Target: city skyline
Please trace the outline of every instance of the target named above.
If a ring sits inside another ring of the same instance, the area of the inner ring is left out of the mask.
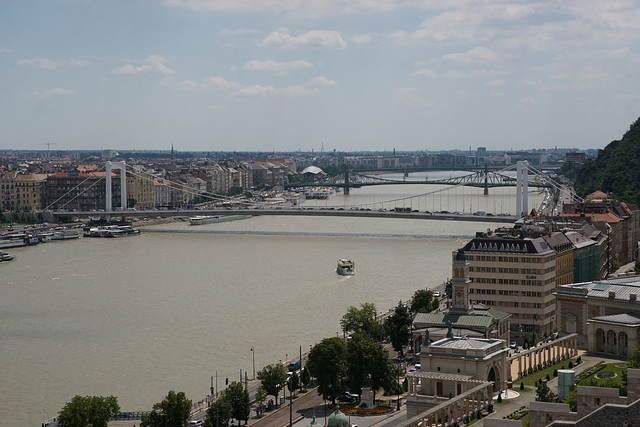
[[[453,2],[409,1],[321,0],[313,2],[277,1],[187,0],[98,2],[70,0],[55,2],[5,2],[0,8],[0,83],[1,93],[0,149],[60,150],[125,149],[151,150],[174,145],[178,151],[369,151],[468,150],[483,146],[499,150],[564,147],[602,148],[623,135],[640,114],[639,77],[632,70],[640,63],[637,48],[640,32],[640,6],[632,2],[522,2],[493,0]]]

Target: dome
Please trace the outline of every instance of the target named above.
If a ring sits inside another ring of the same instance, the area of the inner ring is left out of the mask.
[[[314,427],[319,426],[321,427],[321,423],[320,425],[316,420],[315,411],[315,407],[314,405],[313,413],[313,417],[312,421],[305,427]]]
[[[302,171],[302,174],[305,174],[310,173],[316,175],[320,173],[323,173],[322,169],[316,166],[309,166]]]
[[[456,255],[455,260],[458,261],[466,261],[466,256],[463,250],[461,249],[459,249],[457,254]]]
[[[339,410],[339,404],[336,409],[329,417],[327,421],[327,427],[349,427],[349,420],[347,416]]]

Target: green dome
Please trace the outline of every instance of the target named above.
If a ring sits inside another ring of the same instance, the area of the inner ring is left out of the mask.
[[[348,417],[343,413],[339,409],[339,404],[336,409],[329,417],[327,423],[327,427],[350,427]]]
[[[305,427],[311,427],[322,426],[316,421],[315,410],[315,405],[314,407],[313,413],[313,417],[312,421]]]

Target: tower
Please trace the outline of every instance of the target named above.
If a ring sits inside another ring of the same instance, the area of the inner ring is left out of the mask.
[[[453,314],[469,315],[473,312],[473,308],[470,303],[469,294],[469,289],[471,281],[469,278],[469,264],[466,259],[464,251],[461,248],[456,255],[453,264],[453,269],[451,282],[452,294],[452,303],[449,312]]]

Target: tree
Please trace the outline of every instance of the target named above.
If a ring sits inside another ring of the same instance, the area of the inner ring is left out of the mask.
[[[224,398],[220,397],[208,408],[203,427],[227,427],[232,416],[232,408],[230,403]]]
[[[245,425],[250,415],[250,399],[248,391],[243,387],[242,383],[234,381],[227,388],[224,392],[223,398],[230,403],[232,410],[232,417],[240,421],[245,421]]]
[[[257,373],[257,378],[261,380],[262,387],[266,390],[268,394],[274,396],[277,404],[277,399],[279,392],[284,386],[287,379],[286,369],[282,363],[267,365]]]
[[[310,381],[311,377],[311,375],[307,366],[305,364],[305,366],[302,371],[301,378],[302,385],[306,388],[308,385]]]
[[[346,366],[345,361],[347,352],[346,345],[343,340],[337,337],[333,337],[324,339],[313,347],[309,354],[307,365],[311,374],[316,378],[318,385],[318,394],[322,395],[324,399],[329,400],[335,403],[335,399],[340,395],[343,389],[342,383],[346,374]]]
[[[553,400],[553,395],[551,391],[545,382],[541,381],[537,388],[536,393],[536,401],[545,402],[552,402]]]
[[[433,292],[430,290],[424,289],[416,290],[412,298],[411,307],[411,311],[414,313],[430,312],[432,304]]]
[[[355,333],[347,345],[347,365],[348,383],[352,391],[360,393],[366,378],[370,381],[369,385],[375,393],[380,387],[385,386],[390,389],[392,379],[395,378],[393,366],[384,347],[368,335],[361,333]]]
[[[394,314],[387,318],[385,325],[386,332],[389,334],[390,339],[393,349],[398,352],[399,357],[404,355],[403,350],[404,347],[410,339],[410,330],[409,328],[412,322],[412,319],[408,312],[407,308],[401,304],[398,304],[395,309]]]
[[[287,383],[287,387],[290,393],[292,393],[299,388],[300,384],[300,378],[297,372],[295,370],[290,376],[288,381]]]
[[[117,416],[120,412],[120,408],[117,402],[117,398],[113,396],[106,397],[98,396],[83,396],[76,395],[71,401],[67,403],[59,413],[58,418],[58,425],[61,427],[107,427],[110,418]]]
[[[256,391],[255,400],[258,407],[258,410],[262,410],[264,409],[264,405],[267,400],[268,394],[266,390],[260,385],[257,389]]]
[[[368,334],[372,337],[377,339],[380,331],[380,326],[376,319],[376,308],[374,304],[370,303],[361,304],[361,310],[353,306],[349,307],[346,314],[342,318],[340,322],[343,330],[349,332],[363,332]]]
[[[171,390],[162,402],[153,404],[153,410],[147,415],[143,415],[140,425],[142,427],[187,427],[190,417],[190,412],[192,405],[192,401],[187,399],[184,392],[176,392]]]
[[[636,346],[638,347],[635,347],[633,352],[631,356],[629,356],[627,364],[628,369],[629,368],[636,369],[640,368],[640,346]]]

